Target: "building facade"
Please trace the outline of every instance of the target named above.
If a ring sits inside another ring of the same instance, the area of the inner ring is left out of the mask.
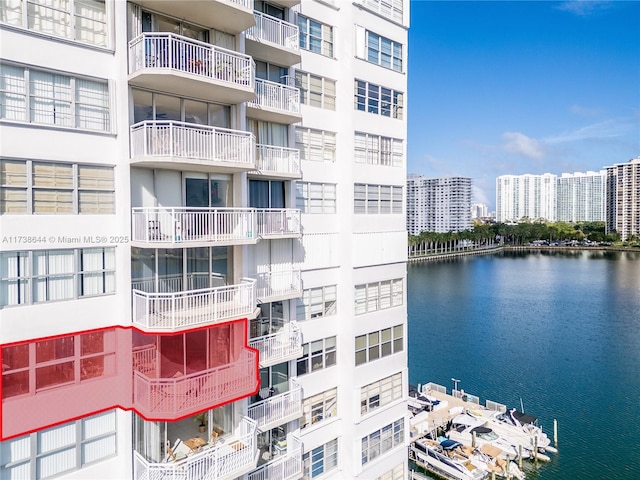
[[[625,162],[606,167],[607,200],[606,205],[606,233],[617,232],[624,242],[633,236],[638,237],[640,233],[640,156]]]
[[[451,231],[455,232],[470,229],[472,225],[471,214],[471,200],[472,182],[470,178],[462,177],[453,177],[431,178],[421,175],[408,175],[407,180],[407,229],[410,235],[419,235],[421,231],[444,233]]]
[[[489,218],[489,213],[488,206],[484,204],[473,204],[471,207],[471,216],[472,220],[477,219],[482,219]]]
[[[544,220],[552,222],[556,220],[556,201],[557,179],[556,175],[547,173],[542,175],[533,175],[529,174],[519,175],[503,175],[496,178],[496,222],[516,222],[526,219],[530,221]]]
[[[589,171],[585,173],[564,173],[558,178],[557,193],[557,221],[570,222],[605,222],[606,180],[606,171],[602,170],[598,172]]]
[[[10,479],[257,479],[332,478],[400,479],[407,477],[406,428],[407,363],[405,182],[408,0],[284,1],[221,0],[191,1],[11,0],[0,3],[0,125],[2,129],[0,168],[0,345],[3,362],[0,477]]]

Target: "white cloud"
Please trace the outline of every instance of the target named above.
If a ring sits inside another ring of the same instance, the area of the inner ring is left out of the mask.
[[[546,152],[546,148],[544,144],[538,140],[529,137],[519,132],[506,132],[501,136],[505,142],[502,148],[506,152],[522,155],[529,158],[539,160],[544,158]]]
[[[473,203],[477,203],[484,204],[488,206],[492,205],[494,201],[489,201],[489,198],[483,188],[478,185],[474,183],[472,186],[472,198]],[[475,178],[473,181],[475,182]]]
[[[608,119],[604,121],[582,127],[544,138],[543,141],[548,144],[554,144],[598,139],[603,140],[621,137],[628,133],[633,127],[631,123],[627,120]]]
[[[585,117],[589,117],[598,115],[602,111],[597,108],[592,108],[574,104],[569,109],[570,112],[576,115]]]
[[[611,5],[611,0],[569,0],[562,3],[556,7],[557,9],[571,13],[580,16],[587,16],[610,7]]]

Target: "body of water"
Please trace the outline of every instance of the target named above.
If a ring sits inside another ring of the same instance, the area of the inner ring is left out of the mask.
[[[489,399],[519,408],[521,398],[526,412],[537,416],[546,433],[553,438],[553,418],[558,420],[559,453],[555,454],[551,462],[528,474],[527,479],[550,480],[640,480],[640,253],[572,251],[568,252],[506,253],[408,265],[408,330],[410,384],[434,382],[453,389],[452,377],[461,380],[458,387],[484,400]]]

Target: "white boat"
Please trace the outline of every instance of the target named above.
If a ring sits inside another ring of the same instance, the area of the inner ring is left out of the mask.
[[[428,471],[442,478],[449,480],[483,480],[487,478],[488,474],[487,470],[478,467],[471,462],[471,460],[455,453],[450,450],[446,450],[436,441],[425,439],[418,439],[410,446],[410,458],[423,468]]]
[[[499,435],[489,427],[484,426],[485,421],[467,413],[463,413],[453,418],[451,422],[451,428],[446,434],[449,439],[454,440],[468,446],[477,447],[481,447],[484,445],[490,445],[496,447],[501,450],[500,458],[507,460],[517,458],[519,455],[518,449],[510,440]],[[528,458],[529,454],[529,450],[523,450],[523,458]]]

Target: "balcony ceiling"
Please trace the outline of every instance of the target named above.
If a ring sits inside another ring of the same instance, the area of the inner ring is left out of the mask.
[[[293,113],[282,110],[279,110],[267,108],[261,108],[249,103],[247,105],[247,116],[254,119],[273,122],[289,124],[297,123],[301,121],[302,117],[300,113]]]
[[[171,170],[200,172],[207,173],[213,170],[220,173],[230,173],[230,174],[249,171],[256,167],[235,163],[201,159],[178,156],[139,156],[131,159],[130,164],[146,168],[166,169]]]
[[[292,66],[301,62],[301,58],[300,51],[298,50],[288,48],[270,42],[255,40],[247,36],[245,46],[247,54],[255,58],[274,64],[286,66]]]

